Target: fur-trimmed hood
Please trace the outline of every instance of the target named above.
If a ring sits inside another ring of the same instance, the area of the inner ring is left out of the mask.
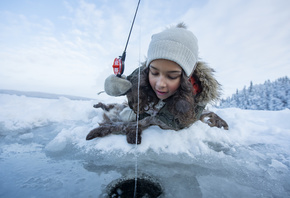
[[[214,77],[213,73],[215,72],[213,69],[208,66],[208,64],[202,61],[197,61],[197,62],[192,65],[189,65],[188,68],[181,65],[180,65],[188,76],[190,72],[186,71],[189,68],[193,68],[196,63],[196,67],[194,70],[193,75],[197,77],[201,84],[202,92],[195,96],[195,102],[200,106],[204,106],[208,103],[213,103],[218,100],[219,100],[221,93],[221,86]],[[185,23],[180,23],[175,26],[173,26],[167,29],[161,33],[159,34],[164,34],[168,31],[171,31],[179,29],[185,29],[181,31],[185,32],[187,33],[183,35],[185,35],[189,34],[186,27]],[[194,51],[198,49],[197,42],[197,40],[193,34],[192,39],[190,35],[185,37],[190,38],[188,41],[192,41],[191,45],[195,46],[195,50],[192,51]],[[149,58],[145,62],[145,65],[148,66],[152,60]],[[178,61],[176,61],[176,59],[167,59],[176,62],[178,65]],[[184,45],[186,46],[188,45],[182,42],[181,41],[180,45]],[[178,34],[174,36],[178,37]],[[175,57],[175,54],[171,55]],[[160,57],[161,60],[164,57]],[[180,58],[181,57],[176,58],[179,60]],[[156,42],[152,40],[151,42]],[[155,59],[157,59],[156,56]],[[148,64],[146,64],[147,61]],[[194,69],[189,69],[192,70]]]
[[[195,102],[200,106],[204,106],[208,103],[213,103],[219,100],[221,95],[221,86],[219,82],[214,78],[214,74],[215,70],[208,66],[208,64],[202,61],[198,61],[195,69],[193,73],[193,75],[197,77],[198,79],[196,80],[200,81],[202,90],[195,98]],[[141,64],[142,68],[146,68],[146,60],[145,62]]]
[[[163,122],[174,130],[178,130],[188,126],[198,120],[201,114],[207,103],[213,103],[214,101],[219,99],[220,93],[220,85],[213,76],[214,70],[205,63],[200,61],[197,64],[195,69],[193,73],[193,77],[200,86],[202,91],[196,95],[192,95],[191,91],[187,88],[183,87],[183,89],[179,90],[179,94],[173,96],[167,99],[165,104],[158,112],[156,116]],[[128,100],[128,104],[136,113],[136,109],[141,108],[141,114],[145,113],[148,116],[146,112],[148,108],[148,101],[154,105],[159,101],[157,97],[154,99],[154,91],[150,89],[150,85],[148,85],[148,70],[146,64],[142,63],[140,68],[141,70],[141,74],[140,87],[142,87],[142,91],[140,92],[140,96],[137,95],[138,83],[138,68],[135,70],[127,78],[133,85],[131,89],[126,93]],[[141,102],[139,103],[138,101],[141,97]],[[191,84],[189,81],[186,86]],[[151,100],[148,98],[151,97]]]
[[[198,79],[200,81],[202,89],[202,92],[197,95],[195,101],[200,105],[205,105],[208,103],[213,103],[218,100],[219,100],[221,93],[221,86],[218,82],[214,77],[214,69],[210,68],[207,63],[200,61],[198,61],[197,65],[193,73]]]

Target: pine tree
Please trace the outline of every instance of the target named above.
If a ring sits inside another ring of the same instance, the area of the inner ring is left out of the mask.
[[[261,110],[281,110],[286,108],[290,108],[290,81],[287,76],[278,79],[274,82],[270,82],[270,80],[265,81],[264,84],[257,85],[253,85],[253,83],[251,80],[249,88],[244,87],[242,91],[236,90],[236,93],[226,99],[222,99],[218,107],[221,108],[235,107],[244,109]]]

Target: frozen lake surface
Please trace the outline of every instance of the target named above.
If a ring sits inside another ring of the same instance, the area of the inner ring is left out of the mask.
[[[88,141],[85,140],[87,133],[102,121],[102,110],[92,108],[93,104],[100,102],[123,102],[125,98],[111,98],[104,94],[93,100],[74,100],[64,97],[48,99],[2,93],[0,97],[0,197],[106,197],[106,190],[108,185],[121,178],[132,178],[135,174],[135,164],[137,155],[138,175],[149,175],[158,181],[162,188],[164,197],[210,197],[248,197],[290,197],[290,110],[276,111],[258,111],[234,109],[211,109],[228,122],[230,129],[226,131],[222,129],[212,128],[201,122],[197,122],[189,128],[180,131],[162,130],[155,126],[144,131],[142,137],[142,144],[138,146],[127,144],[125,135],[113,135]]]

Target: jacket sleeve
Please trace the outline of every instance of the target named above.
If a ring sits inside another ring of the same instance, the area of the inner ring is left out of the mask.
[[[204,110],[206,105],[201,105],[203,106],[197,105],[195,109],[196,117],[197,120],[199,120],[202,114],[203,110]]]

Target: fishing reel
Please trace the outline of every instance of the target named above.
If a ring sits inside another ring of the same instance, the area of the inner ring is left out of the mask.
[[[130,37],[134,23],[138,9],[140,2],[140,0],[139,0],[137,6],[135,13],[130,30],[127,40],[125,48],[123,53],[121,57],[120,55],[119,58],[115,58],[113,64],[113,70],[114,74],[118,77],[121,77],[122,73],[123,75],[125,65],[126,51]]]
[[[113,64],[113,70],[114,74],[118,77],[122,77],[120,76],[122,75],[124,71],[125,63],[126,51],[125,53],[124,51],[122,56],[119,56],[119,58],[115,58]]]
[[[116,76],[121,77],[122,74],[124,70],[124,65],[121,59],[121,57],[117,58],[115,58],[114,61],[112,68],[113,66],[113,71]]]

